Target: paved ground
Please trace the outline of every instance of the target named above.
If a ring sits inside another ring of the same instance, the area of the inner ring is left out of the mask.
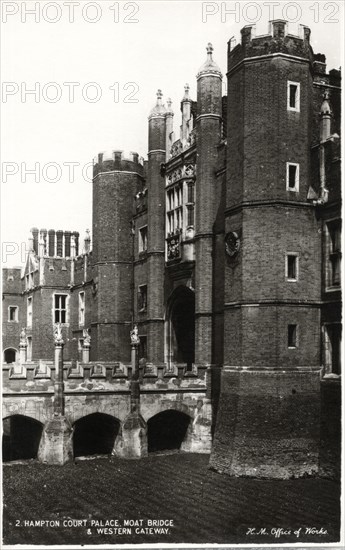
[[[25,464],[5,465],[3,485],[4,499],[4,544],[105,544],[138,543],[221,543],[268,544],[312,542],[320,544],[339,541],[339,507],[340,489],[336,482],[323,479],[304,479],[284,481],[274,481],[233,478],[210,471],[207,467],[209,455],[172,454],[168,455],[153,455],[139,461],[130,461],[113,458],[100,458],[67,465],[63,467],[46,466],[32,461]],[[149,520],[171,520],[172,526],[160,526],[159,529],[168,529],[158,533],[150,530]],[[112,520],[107,532],[100,533],[93,522]],[[24,524],[31,521],[55,521],[55,527]],[[63,526],[71,520],[81,520],[81,527]],[[136,526],[125,526],[125,520],[143,520]],[[308,527],[318,530],[319,534],[307,533]],[[295,533],[299,529],[299,538]]]

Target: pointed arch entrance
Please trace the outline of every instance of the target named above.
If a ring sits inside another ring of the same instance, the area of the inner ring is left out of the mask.
[[[169,366],[176,364],[185,364],[188,370],[191,370],[195,354],[195,295],[193,291],[185,286],[178,286],[172,293],[168,301],[167,307],[166,328],[166,359]]]

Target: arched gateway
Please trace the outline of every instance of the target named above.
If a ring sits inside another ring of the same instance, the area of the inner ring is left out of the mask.
[[[178,363],[187,365],[187,369],[190,371],[194,362],[195,346],[195,295],[193,291],[185,286],[178,286],[172,293],[168,301],[167,307],[166,324],[166,360],[169,365]]]

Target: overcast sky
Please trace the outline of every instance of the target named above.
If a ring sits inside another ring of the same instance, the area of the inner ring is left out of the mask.
[[[49,229],[78,230],[82,236],[92,223],[92,184],[87,180],[92,172],[84,168],[98,152],[113,149],[135,151],[147,158],[147,116],[155,101],[156,90],[161,87],[165,100],[171,96],[175,113],[175,131],[177,140],[180,121],[179,105],[186,82],[190,85],[192,99],[196,96],[196,74],[206,57],[206,46],[209,41],[214,45],[214,57],[225,75],[227,42],[233,35],[239,41],[241,28],[256,20],[257,34],[266,34],[270,17],[290,19],[290,31],[296,35],[298,23],[310,26],[312,49],[326,55],[328,69],[337,68],[342,64],[341,54],[342,2],[244,2],[150,1],[124,2],[103,1],[91,2],[81,0],[77,2],[39,2],[34,16],[25,11],[34,8],[34,2],[1,2],[2,9],[2,222],[3,260],[5,267],[21,265],[24,259],[21,251],[32,226]],[[34,168],[36,163],[37,177],[24,172]],[[24,93],[36,87],[37,95]],[[62,163],[77,163],[72,174],[72,166]],[[56,182],[46,181],[61,178]]]

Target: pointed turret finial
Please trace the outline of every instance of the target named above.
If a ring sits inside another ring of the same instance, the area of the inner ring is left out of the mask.
[[[186,99],[190,99],[189,96],[189,92],[190,88],[188,82],[187,85],[186,83],[184,87],[185,91],[184,98],[183,97],[184,101]]]
[[[171,98],[168,98],[167,101],[167,107],[169,111],[171,110],[172,102]]]
[[[162,93],[161,89],[158,89],[156,94],[157,98],[156,104],[153,108],[150,113],[149,118],[152,117],[160,116],[161,117],[165,115],[166,111],[166,109],[162,102],[163,93]]]
[[[90,244],[91,240],[90,235],[90,230],[88,229],[86,229],[86,233],[84,239],[84,252],[85,254],[89,252],[90,252]]]
[[[157,93],[157,105],[161,105],[162,104],[162,100],[163,94],[160,88],[159,90],[158,88]]]
[[[205,62],[199,70],[197,77],[198,78],[204,73],[212,73],[217,76],[222,77],[222,75],[220,69],[213,59],[213,53],[214,49],[212,43],[208,42],[206,49],[207,53],[207,58]]]

